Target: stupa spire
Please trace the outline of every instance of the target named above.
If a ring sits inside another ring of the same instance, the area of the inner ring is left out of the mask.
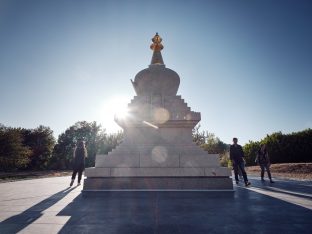
[[[161,50],[165,47],[160,43],[162,42],[162,38],[156,33],[154,37],[151,39],[153,43],[150,46],[150,47],[153,51],[153,57],[152,55],[151,65],[158,64],[164,65],[163,58],[162,60]]]

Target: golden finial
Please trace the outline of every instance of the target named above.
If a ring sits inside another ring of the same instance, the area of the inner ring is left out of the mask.
[[[153,44],[150,45],[150,48],[154,51],[160,51],[165,47],[161,44],[162,40],[162,39],[158,34],[157,32],[156,35],[152,38]]]

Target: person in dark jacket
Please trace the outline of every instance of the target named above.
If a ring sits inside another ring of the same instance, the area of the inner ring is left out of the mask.
[[[244,154],[243,150],[241,146],[237,144],[238,140],[235,136],[235,138],[233,138],[233,145],[230,146],[230,159],[232,162],[232,166],[233,164],[235,179],[237,185],[239,183],[238,174],[238,170],[240,169],[242,173],[244,180],[246,186],[249,186],[251,184],[248,180],[247,175],[245,169],[245,165]]]
[[[78,174],[78,182],[77,186],[79,186],[81,181],[83,170],[84,172],[85,166],[85,159],[87,156],[87,150],[85,146],[85,144],[83,140],[79,140],[76,147],[74,151],[73,166],[73,171],[71,179],[70,186],[72,186],[74,182],[77,172]]]
[[[264,171],[266,170],[271,183],[275,183],[274,182],[272,179],[270,169],[270,165],[271,165],[267,149],[265,144],[262,144],[257,153],[257,156],[255,162],[258,163],[261,169],[261,181],[265,181],[264,178]]]

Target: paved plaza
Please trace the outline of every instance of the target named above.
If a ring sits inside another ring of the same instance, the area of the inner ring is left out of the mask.
[[[251,178],[252,186],[248,188],[234,185],[234,192],[209,192],[189,191],[185,192],[171,191],[147,191],[107,192],[88,194],[81,194],[82,186],[69,188],[70,177],[57,177],[53,178],[34,179],[0,184],[0,233],[119,233],[166,233],[170,234],[177,233],[273,233],[311,233],[312,227],[312,181],[276,180],[276,184],[261,183],[259,178]]]

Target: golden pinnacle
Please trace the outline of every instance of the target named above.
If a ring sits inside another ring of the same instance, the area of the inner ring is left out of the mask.
[[[162,39],[158,34],[157,32],[156,35],[152,38],[153,44],[150,45],[150,48],[154,51],[160,51],[165,47],[161,44],[162,40]]]

